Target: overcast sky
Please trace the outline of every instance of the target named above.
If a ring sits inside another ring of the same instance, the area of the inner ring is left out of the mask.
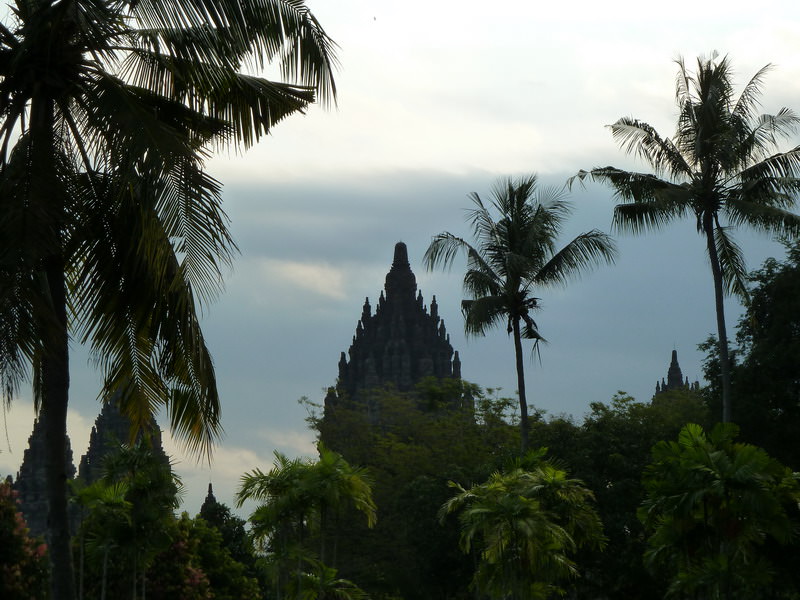
[[[339,46],[338,107],[328,111],[316,107],[279,125],[270,137],[246,153],[215,157],[208,169],[225,184],[225,206],[242,253],[227,280],[227,291],[204,317],[205,332],[217,365],[226,434],[210,468],[184,456],[166,436],[187,488],[185,509],[196,513],[211,480],[219,500],[231,504],[239,475],[256,467],[269,469],[274,449],[293,455],[313,454],[313,436],[305,426],[300,396],[321,402],[326,387],[335,383],[339,353],[348,349],[365,297],[377,300],[397,241],[404,241],[426,305],[435,293],[467,380],[515,394],[513,344],[501,329],[482,339],[464,339],[460,310],[462,261],[448,273],[426,273],[420,260],[433,234],[446,230],[467,236],[464,214],[470,192],[487,195],[498,177],[538,173],[543,185],[559,186],[577,170],[606,165],[644,169],[619,151],[605,126],[626,115],[644,119],[666,136],[674,133],[676,57],[683,56],[690,65],[713,50],[730,55],[740,85],[767,63],[775,64],[764,85],[764,113],[786,106],[800,111],[800,9],[795,1],[706,3],[678,0],[654,9],[640,2],[542,3],[515,0],[492,6],[464,1],[309,0],[309,6]],[[694,381],[702,376],[696,345],[714,331],[713,288],[701,240],[688,220],[647,238],[618,237],[620,255],[615,267],[604,267],[565,288],[541,290],[542,310],[535,318],[548,341],[540,360],[526,363],[529,401],[551,414],[568,413],[580,419],[593,401],[608,401],[618,389],[647,401],[667,369],[671,351],[677,349],[684,374]],[[69,430],[77,460],[85,450],[96,413],[100,382],[80,348],[74,348]],[[585,230],[609,228],[613,203],[607,189],[593,185],[573,193],[574,216],[564,233],[563,243]],[[6,415],[6,438],[0,447],[0,474],[16,473],[32,427],[33,413],[27,389]],[[768,255],[782,256],[781,247],[752,235],[738,236],[753,269]],[[741,309],[730,300],[728,320],[731,332]]]

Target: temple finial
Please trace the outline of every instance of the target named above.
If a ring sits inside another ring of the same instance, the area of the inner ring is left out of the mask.
[[[394,253],[393,266],[405,266],[409,265],[407,247],[404,242],[397,242],[395,246]]]
[[[406,244],[402,242],[397,242],[395,246],[393,263],[390,270],[385,279],[385,287],[387,299],[412,302],[415,300],[417,288],[415,276],[411,270],[408,260],[408,253]]]

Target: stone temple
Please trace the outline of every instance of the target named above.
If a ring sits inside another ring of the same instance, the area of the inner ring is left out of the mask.
[[[461,365],[458,352],[453,350],[443,320],[439,317],[436,297],[432,297],[429,310],[424,303],[422,295],[417,289],[416,278],[410,267],[406,243],[398,242],[394,249],[394,258],[373,314],[368,297],[365,302],[348,353],[341,352],[337,385],[329,391],[325,404],[327,410],[343,400],[356,401],[367,391],[390,386],[402,392],[410,391],[424,377],[446,378],[461,378]]]
[[[47,537],[47,518],[49,505],[46,495],[45,454],[45,435],[42,418],[38,417],[35,422],[28,447],[24,452],[21,465],[13,485],[19,493],[20,507],[32,535]],[[121,414],[117,402],[113,398],[103,403],[102,411],[97,418],[91,432],[88,450],[81,458],[77,474],[87,485],[100,478],[104,459],[122,443],[129,442],[131,425],[130,420]],[[170,463],[161,443],[161,433],[154,421],[148,433],[153,452],[166,464]],[[76,473],[69,438],[67,439],[65,472],[70,479],[74,478]],[[80,523],[79,508],[73,503],[70,509],[70,528],[75,533]]]
[[[684,378],[678,362],[677,351],[673,350],[666,380],[662,377],[661,381],[656,383],[655,397],[662,393],[674,390],[680,390],[699,391],[699,382],[696,381],[690,384],[688,377]]]

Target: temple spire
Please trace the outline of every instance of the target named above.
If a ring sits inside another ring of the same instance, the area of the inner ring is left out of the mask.
[[[683,376],[678,360],[677,354],[677,350],[673,349],[671,355],[671,359],[666,379],[662,378],[661,381],[656,383],[656,390],[655,395],[657,396],[665,392],[682,389],[694,391],[699,390],[699,382],[689,383],[689,378]]]
[[[374,311],[366,300],[363,306],[361,317],[356,326],[356,334],[347,353],[341,353],[339,361],[339,378],[335,392],[353,401],[361,392],[389,384],[401,391],[410,391],[419,380],[429,376],[440,378],[460,377],[461,366],[459,357],[454,352],[439,312],[440,307],[434,296],[428,314],[421,292],[417,291],[416,279],[408,261],[408,250],[405,243],[399,241],[395,246],[391,267],[385,278],[385,295],[382,291]],[[334,398],[329,394],[326,405]]]
[[[677,357],[677,350],[672,350],[671,362],[668,370],[667,383],[667,387],[670,389],[678,388],[684,385],[684,381]]]
[[[415,293],[417,289],[416,280],[409,263],[408,258],[407,246],[404,242],[399,242],[395,245],[393,262],[390,270],[385,279],[386,300],[414,301]]]

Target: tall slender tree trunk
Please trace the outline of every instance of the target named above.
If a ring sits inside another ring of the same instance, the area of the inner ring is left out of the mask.
[[[52,568],[51,587],[53,600],[74,600],[74,588],[67,500],[68,494],[66,464],[67,435],[66,431],[67,409],[67,397],[69,384],[68,339],[66,320],[66,300],[63,267],[58,259],[52,258],[46,269],[49,291],[57,323],[48,328],[45,353],[41,365],[41,410],[40,417],[44,423],[46,446],[46,485],[48,505],[48,518],[47,523],[49,547]]]
[[[529,426],[524,374],[524,360],[521,339],[519,317],[512,318],[512,331],[514,340],[518,386],[518,391],[520,407],[520,433],[521,437],[520,446],[522,457],[527,452],[529,440]]]
[[[720,363],[722,395],[722,422],[732,422],[731,377],[731,369],[724,310],[724,301],[723,278],[719,258],[714,240],[714,232],[713,223],[710,218],[706,218],[703,224],[711,266],[715,293],[715,305],[718,335],[718,347]]]
[[[53,100],[43,95],[31,102],[31,150],[32,174],[29,184],[29,198],[36,214],[41,215],[40,226],[46,252],[42,265],[49,305],[39,317],[39,334],[43,347],[40,368],[41,419],[44,423],[46,446],[46,492],[48,504],[48,535],[51,570],[51,600],[74,600],[75,587],[71,553],[67,500],[68,496],[66,464],[67,437],[66,428],[69,381],[69,346],[65,268],[62,246],[65,207],[57,178],[54,160],[55,149],[54,138],[55,107]]]

